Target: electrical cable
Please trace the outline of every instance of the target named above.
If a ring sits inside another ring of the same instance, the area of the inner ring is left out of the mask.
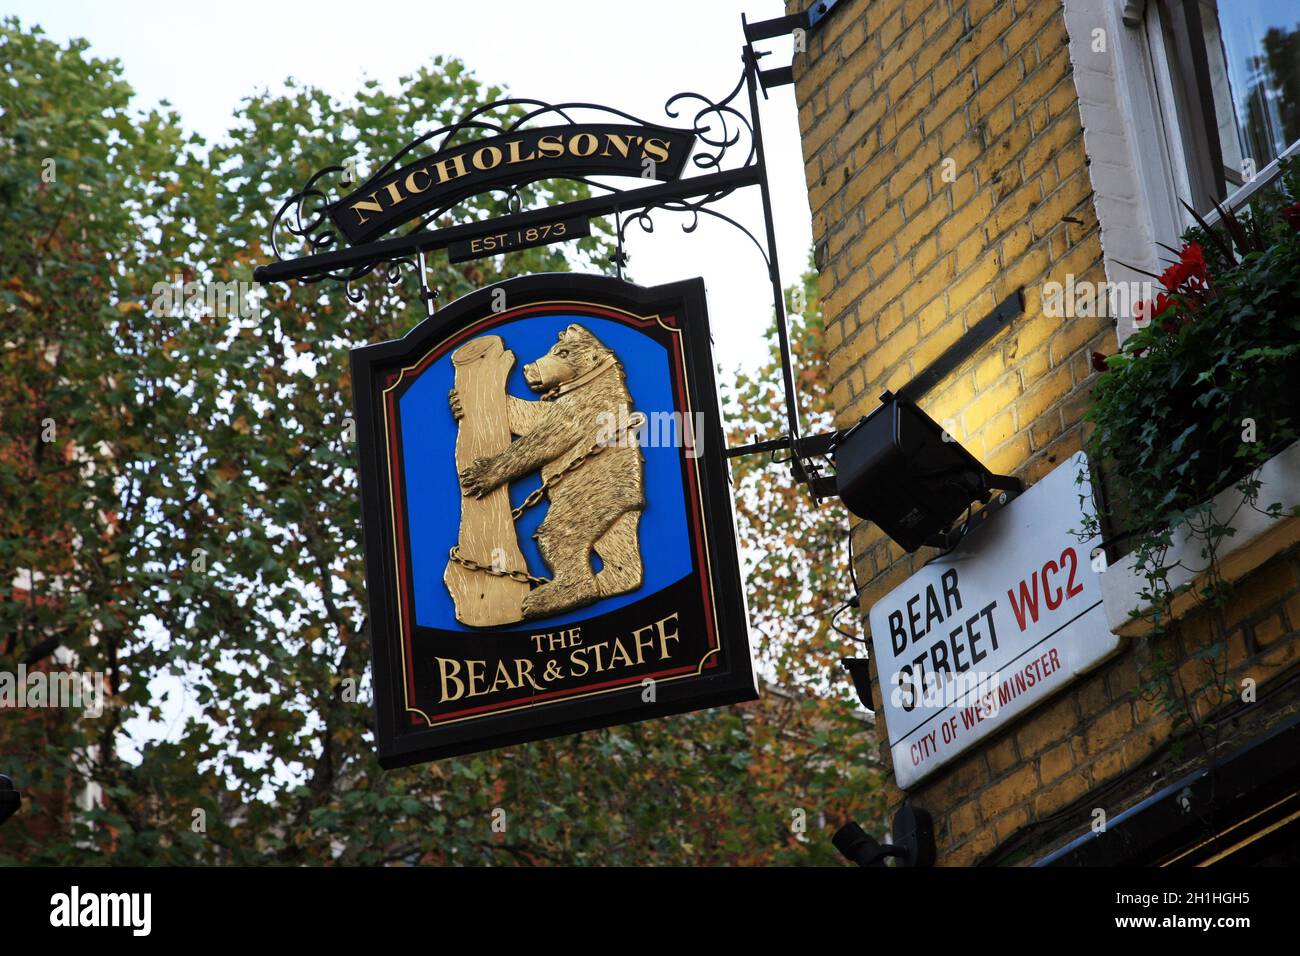
[[[855,597],[854,599],[844,602],[832,616],[831,621],[832,628],[846,638],[853,641],[867,645],[869,644],[868,638],[856,636],[844,630],[836,623],[839,616],[846,610],[852,607],[858,607],[859,603]]]
[[[833,614],[830,621],[832,628],[844,637],[855,642],[870,646],[869,634],[865,637],[857,637],[839,627],[837,623],[838,618],[846,609],[860,607],[860,588],[856,576],[852,547],[852,534],[851,530],[846,535],[846,548],[849,574],[852,586],[852,597],[841,605]]]

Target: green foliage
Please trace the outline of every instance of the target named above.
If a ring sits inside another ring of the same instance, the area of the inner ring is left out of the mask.
[[[1211,241],[1203,230],[1194,230],[1187,239],[1205,252],[1207,282],[1205,291],[1170,290],[1152,319],[1129,338],[1098,381],[1088,419],[1097,426],[1090,441],[1093,455],[1113,463],[1128,480],[1131,504],[1153,525],[1170,520],[1244,473],[1295,437],[1300,414],[1300,396],[1292,386],[1300,361],[1300,235],[1275,211],[1281,200],[1272,199],[1268,208],[1258,208],[1241,235],[1258,236],[1238,261],[1227,261],[1227,237]],[[1253,421],[1254,439],[1242,437]]]
[[[793,481],[785,452],[770,456],[754,455],[733,459],[732,468],[743,552],[752,559],[750,606],[752,622],[760,637],[760,657],[782,684],[824,683],[838,669],[837,660],[853,650],[830,625],[831,617],[853,591],[848,569],[847,514],[837,499],[814,506],[806,487]],[[826,374],[825,324],[820,307],[817,272],[810,266],[797,285],[787,290],[790,344],[801,411],[809,433],[832,430],[834,414]],[[739,372],[723,393],[734,422],[728,441],[733,445],[782,436],[786,430],[784,391],[775,324],[768,328],[769,359],[752,375]],[[846,687],[841,675],[835,680],[839,688]]]
[[[1205,565],[1194,596],[1208,607],[1223,607],[1231,590],[1218,571],[1217,548],[1233,528],[1215,516],[1212,498],[1235,485],[1244,506],[1277,516],[1280,505],[1258,508],[1257,468],[1295,438],[1300,424],[1300,394],[1294,386],[1300,371],[1300,202],[1300,164],[1285,169],[1281,190],[1260,193],[1244,216],[1228,213],[1214,229],[1204,223],[1188,232],[1178,258],[1160,278],[1163,291],[1145,308],[1145,320],[1115,356],[1093,356],[1101,372],[1087,418],[1095,427],[1088,440],[1089,457],[1115,476],[1122,493],[1113,497],[1112,524],[1128,527],[1137,569],[1146,582],[1139,596],[1157,636],[1169,629],[1171,601],[1194,585],[1172,585],[1168,555],[1178,532],[1200,541]],[[1195,721],[1173,663],[1157,655],[1146,691],[1161,698],[1177,724]],[[1223,686],[1222,640],[1200,656],[1214,667],[1214,683]]]
[[[501,92],[484,86],[455,60],[435,60],[388,92],[371,83],[346,101],[291,82],[285,94],[247,97],[226,139],[211,145],[185,132],[174,112],[133,113],[118,63],[91,58],[83,42],[63,48],[9,18],[0,27],[0,262],[0,385],[6,397],[0,434],[0,583],[0,650],[0,669],[68,666],[106,674],[112,693],[102,718],[59,709],[0,714],[0,764],[28,798],[23,812],[0,831],[0,861],[151,863],[827,863],[836,859],[827,839],[837,817],[862,800],[861,725],[841,710],[811,713],[799,695],[386,772],[373,759],[363,576],[348,349],[402,335],[423,316],[413,275],[390,287],[379,275],[360,280],[368,301],[360,309],[333,283],[271,287],[254,315],[174,314],[154,306],[166,283],[251,281],[276,204],[355,142],[361,170],[373,167],[418,131],[448,122]],[[443,302],[509,275],[570,268],[560,250],[544,247],[456,267],[435,255],[430,276]],[[587,263],[605,263],[609,243],[598,234],[577,247]],[[536,184],[550,202],[577,198],[580,188]],[[794,810],[807,811],[807,841],[791,831]],[[504,200],[482,199],[479,214],[502,215]],[[165,726],[178,694],[185,695],[184,718]],[[94,803],[82,812],[71,801],[91,784]]]
[[[843,657],[861,655],[862,648],[853,642],[866,640],[858,610],[844,605],[856,592],[851,577],[847,514],[838,500],[814,504],[805,486],[795,482],[788,466],[778,463],[788,455],[749,455],[732,459],[734,497],[742,554],[749,564],[747,598],[761,673],[782,687],[815,689],[799,698],[805,726],[834,728],[832,757],[838,750],[858,796],[849,806],[865,826],[884,817],[878,770],[866,770],[875,750],[874,732],[862,722],[852,686],[838,662]],[[834,429],[834,410],[826,373],[828,367],[824,317],[821,311],[817,272],[810,265],[797,284],[786,290],[790,344],[801,413],[808,434]],[[786,432],[784,392],[775,322],[768,329],[769,358],[753,375],[740,372],[722,391],[733,422],[728,439],[731,446],[778,437]]]

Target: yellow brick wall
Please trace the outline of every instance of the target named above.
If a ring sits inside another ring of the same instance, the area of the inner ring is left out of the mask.
[[[843,0],[795,59],[796,93],[830,355],[829,371],[839,427],[872,411],[884,389],[898,389],[1016,288],[1024,288],[1026,312],[918,402],[990,468],[1034,482],[1079,448],[1092,377],[1090,352],[1115,350],[1110,318],[1053,318],[1044,314],[1041,289],[1048,281],[1104,280],[1100,240],[1060,0]],[[1201,709],[1212,703],[1196,691],[1209,680],[1188,657],[1210,642],[1208,620],[1193,617],[1162,644],[1135,641],[1129,651],[911,791],[914,802],[934,813],[941,864],[976,863],[1025,826],[1040,823],[1100,785],[1132,770],[1170,737],[1170,721],[1138,692],[1157,651],[1181,662]],[[1300,628],[1300,568],[1293,555],[1280,557],[1248,580],[1227,624],[1233,676],[1269,676],[1294,664],[1300,641],[1280,639]],[[927,553],[908,556],[873,525],[858,522],[851,533],[863,611],[919,568]],[[891,805],[902,800],[889,775]],[[881,720],[882,758],[890,767]],[[945,158],[956,179],[944,180]]]
[[[1100,245],[1060,4],[1047,0],[875,0],[843,0],[795,61],[796,89],[829,344],[832,392],[841,425],[871,411],[881,391],[901,386],[1015,289],[1025,288],[1026,315],[926,397],[922,406],[996,472],[1015,472],[1033,482],[1076,449],[1092,350],[1114,350],[1109,319],[1083,318],[1065,322],[1042,315],[1040,287],[1050,279],[1103,279]],[[872,583],[862,598],[867,605],[911,573],[913,564],[872,525],[862,524],[853,533],[859,573]]]

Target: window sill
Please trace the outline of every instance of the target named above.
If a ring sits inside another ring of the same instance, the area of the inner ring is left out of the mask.
[[[1231,487],[1214,498],[1215,519],[1232,527],[1235,533],[1220,540],[1219,567],[1224,581],[1237,581],[1300,540],[1300,517],[1288,516],[1273,518],[1241,504],[1241,494]],[[1135,597],[1145,588],[1146,580],[1135,571],[1135,559],[1130,553],[1109,567],[1101,577],[1101,589],[1108,626],[1113,633],[1129,638],[1150,632],[1151,624],[1145,614],[1151,607]],[[1204,568],[1203,542],[1180,529],[1165,560],[1174,567],[1169,571],[1169,585],[1175,588],[1190,582],[1193,586],[1174,600],[1170,611],[1173,621],[1181,618],[1198,605],[1197,591],[1207,575],[1195,569]],[[1296,442],[1265,463],[1259,473],[1260,488],[1257,504],[1262,510],[1279,501],[1285,511],[1300,504],[1300,442]],[[1132,617],[1135,610],[1144,616]]]

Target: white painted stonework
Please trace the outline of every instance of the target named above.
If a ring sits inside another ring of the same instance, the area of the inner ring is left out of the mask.
[[[1063,0],[1071,58],[1099,224],[1107,279],[1111,282],[1152,281],[1135,269],[1157,274],[1165,268],[1157,242],[1175,246],[1185,225],[1176,200],[1179,188],[1187,189],[1169,151],[1169,130],[1161,113],[1154,79],[1160,68],[1158,52],[1151,49],[1143,16],[1144,5],[1122,0]],[[1119,319],[1116,332],[1121,343],[1133,330],[1131,315]],[[1105,51],[1095,50],[1100,29]],[[1140,20],[1137,27],[1126,25],[1125,17]]]
[[[1260,512],[1277,502],[1286,510],[1300,505],[1300,442],[1286,448],[1262,467],[1259,475],[1260,487],[1256,508],[1242,505],[1242,494],[1232,487],[1215,497],[1215,520],[1234,527],[1234,534],[1220,539],[1217,549],[1221,575],[1228,582],[1238,580],[1279,553],[1300,541],[1300,517],[1274,518]],[[1110,567],[1099,577],[1107,624],[1112,632],[1124,636],[1136,636],[1151,630],[1150,622],[1144,618],[1132,619],[1131,611],[1147,612],[1150,608],[1135,597],[1145,588],[1145,579],[1135,572],[1135,562],[1131,553]],[[1192,582],[1193,588],[1176,599],[1170,611],[1175,620],[1197,606],[1196,592],[1208,561],[1203,554],[1204,540],[1192,537],[1185,531],[1178,531],[1165,563],[1172,566],[1168,584],[1174,588]]]

